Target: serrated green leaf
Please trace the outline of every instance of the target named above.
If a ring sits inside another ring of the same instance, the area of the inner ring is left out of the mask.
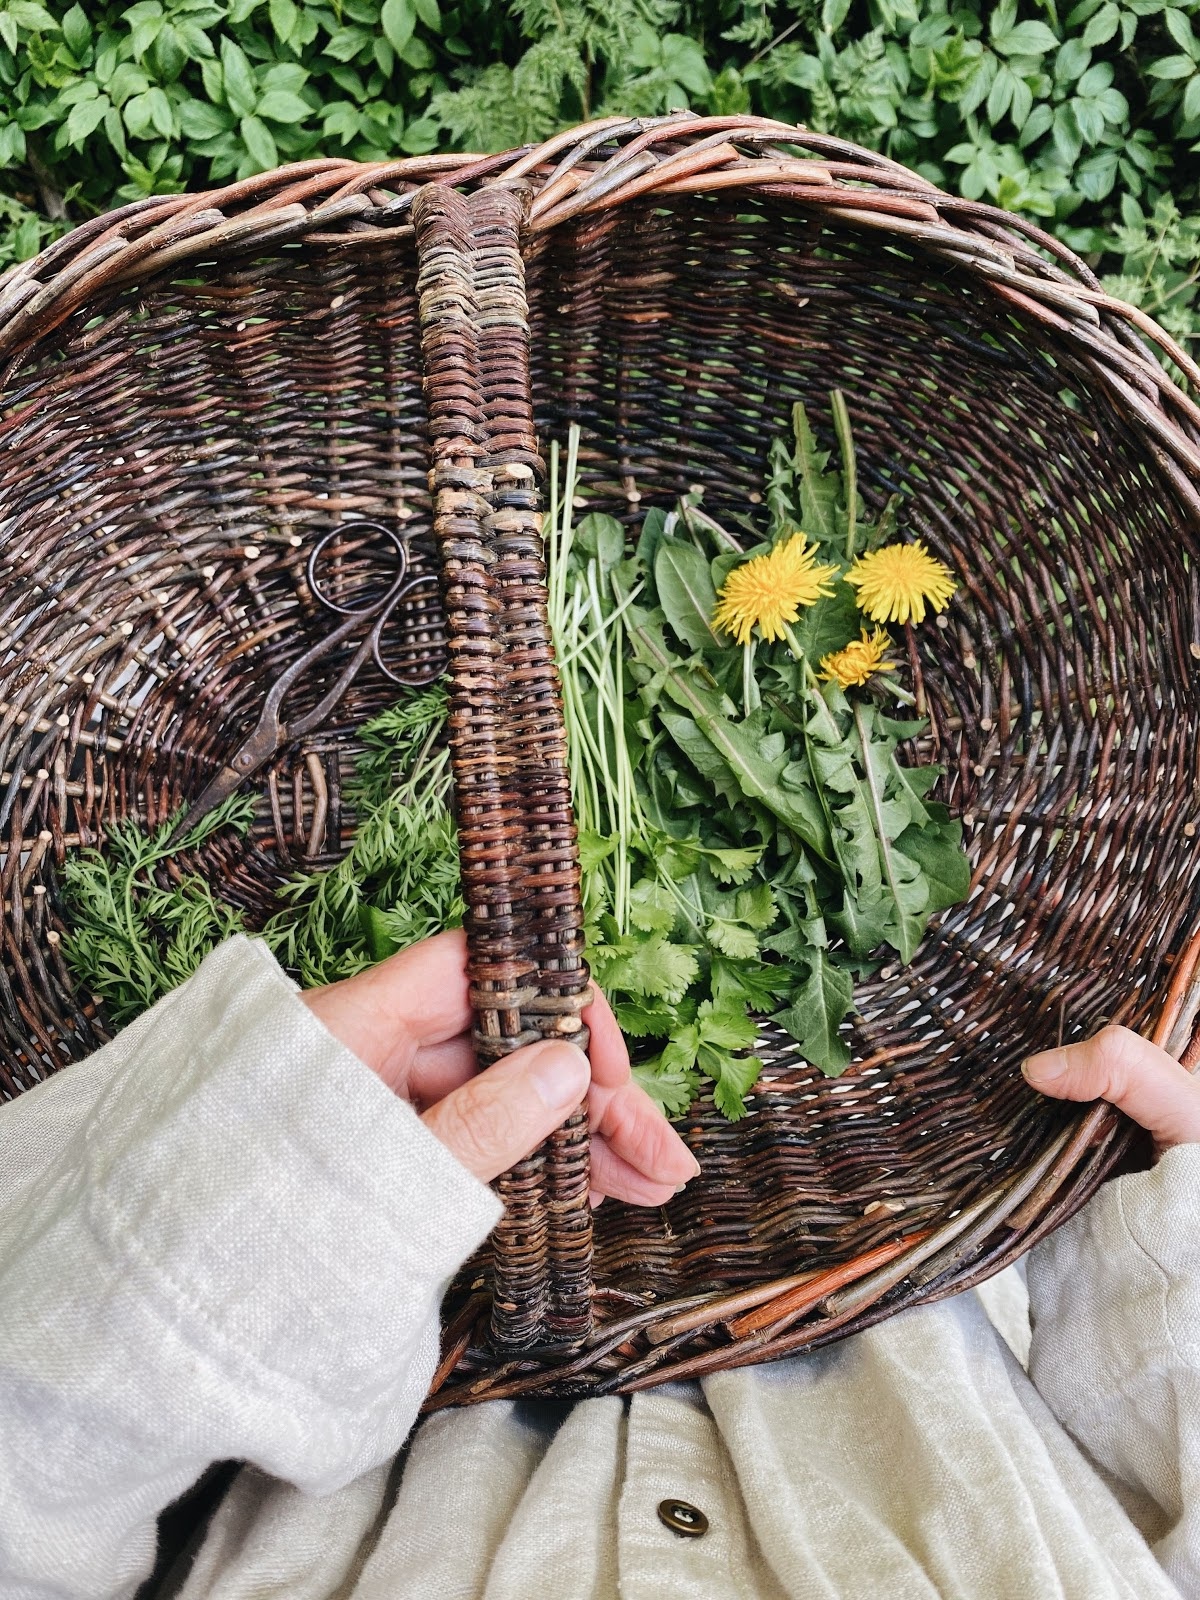
[[[868,956],[886,940],[891,920],[891,900],[880,887],[873,891],[855,894],[847,891],[841,909],[827,913],[827,919],[834,932],[844,940],[851,954],[860,959]]]
[[[258,116],[277,123],[290,124],[306,120],[312,113],[312,108],[299,96],[292,92],[281,89],[271,89],[262,95],[258,103],[257,112]]]
[[[1191,21],[1183,9],[1172,6],[1165,9],[1163,13],[1163,20],[1167,30],[1176,44],[1195,60],[1200,60],[1200,43],[1195,36]]]
[[[759,938],[755,931],[739,921],[733,921],[717,916],[711,916],[705,926],[705,938],[712,947],[731,958],[752,959],[759,954]]]
[[[730,1122],[739,1120],[747,1114],[745,1098],[757,1080],[762,1068],[761,1060],[753,1055],[739,1056],[723,1053],[711,1052],[701,1063],[706,1075],[714,1080],[713,1099],[716,1107]]]
[[[183,102],[179,107],[180,128],[189,139],[204,140],[217,137],[234,126],[234,118],[228,111],[204,101],[192,99]]]
[[[787,990],[790,974],[778,963],[765,963],[758,955],[753,961],[740,961],[717,956],[712,959],[710,966],[710,979],[713,1002],[720,1007],[737,1005],[759,1015],[771,1011],[779,995]]]
[[[413,0],[385,0],[380,16],[380,20],[386,37],[398,54],[402,53],[412,37],[417,17]]]
[[[643,1000],[618,999],[614,1006],[614,1012],[623,1033],[632,1038],[666,1037],[678,1020],[677,1009],[662,1002]]]
[[[240,117],[248,117],[254,112],[258,97],[257,85],[247,57],[239,45],[226,35],[221,42],[221,62],[224,95],[227,105]]]
[[[827,655],[842,650],[852,640],[859,636],[862,623],[854,590],[843,581],[837,581],[832,595],[824,597],[802,610],[793,631],[799,646],[815,670]]]
[[[342,27],[335,30],[324,46],[324,54],[339,62],[346,63],[356,59],[369,50],[373,42],[372,35],[361,27]]]
[[[671,892],[663,885],[651,878],[643,878],[634,884],[630,897],[629,918],[634,927],[650,932],[669,933],[677,920],[678,914],[677,904]]]
[[[72,107],[66,123],[66,133],[68,141],[75,146],[81,145],[84,141],[104,120],[111,107],[111,103],[106,95],[93,99],[79,102]]]
[[[633,1064],[632,1077],[660,1107],[668,1117],[680,1116],[686,1112],[694,1099],[700,1083],[699,1075],[695,1072],[665,1067],[656,1059],[650,1062]]]
[[[7,0],[7,11],[20,27],[34,31],[59,32],[59,23],[49,11],[35,0]]]
[[[674,1002],[681,1001],[700,970],[697,956],[693,947],[671,943],[662,933],[640,937],[627,937],[612,945],[595,947],[590,954],[594,975],[603,988],[626,991],[635,995],[657,997]]]
[[[580,831],[578,838],[578,849],[581,868],[585,873],[594,871],[602,862],[612,856],[617,847],[618,841],[615,835],[602,835],[593,830],[585,829]]]
[[[1108,0],[1089,20],[1082,37],[1083,44],[1089,48],[1108,43],[1115,35],[1120,24],[1121,14],[1120,7],[1112,0]]]
[[[273,136],[262,121],[257,116],[246,116],[241,119],[239,126],[242,139],[250,156],[257,165],[259,170],[268,171],[278,165],[278,152]]]
[[[898,770],[889,742],[873,738],[873,713],[859,702],[853,710],[865,782],[864,792],[873,817],[884,881],[893,899],[892,925],[888,936],[895,944],[904,962],[911,960],[928,921],[929,889],[917,862],[897,848],[884,804],[889,792],[896,785]]]
[[[1012,56],[1036,56],[1055,50],[1059,43],[1057,36],[1046,24],[1032,19],[1023,21],[999,31],[995,22],[1000,8],[993,12],[992,39],[994,48],[1001,53]]]
[[[838,513],[842,482],[837,474],[825,470],[830,452],[820,451],[803,405],[797,401],[793,411],[793,422],[796,446],[794,462],[799,481],[798,505],[800,529],[810,541],[823,545],[835,545],[840,550],[844,540],[844,524]]]
[[[741,883],[762,857],[762,847],[702,847],[704,857],[714,877],[721,883]]]
[[[77,59],[81,58],[88,47],[92,36],[92,29],[86,14],[77,2],[63,16],[61,26],[64,39]]]
[[[833,848],[825,818],[815,792],[784,788],[779,779],[787,763],[786,754],[773,762],[763,761],[761,728],[752,722],[736,723],[711,711],[703,712],[704,723],[663,710],[659,713],[662,724],[677,745],[724,798],[736,803],[741,797],[761,803],[805,843],[825,859],[831,859]]]
[[[738,891],[735,902],[738,918],[750,927],[762,931],[772,926],[777,919],[777,909],[771,885],[764,881]]]
[[[1151,76],[1159,79],[1171,81],[1190,77],[1196,69],[1196,64],[1189,54],[1176,54],[1152,62],[1147,69]]]
[[[746,1050],[754,1044],[757,1033],[756,1024],[748,1015],[743,1005],[729,1003],[717,1004],[710,1000],[702,1003],[698,1009],[696,1022],[699,1043],[697,1060],[700,1060],[705,1046],[727,1050]]]
[[[286,43],[291,39],[296,29],[300,14],[298,6],[291,0],[269,0],[268,12],[272,28],[280,42]]]
[[[711,575],[709,558],[691,544],[669,538],[659,543],[654,563],[654,575],[658,599],[673,631],[690,649],[722,654],[728,647],[728,640],[715,629],[711,618],[718,602]]]
[[[805,1059],[828,1076],[838,1076],[850,1063],[850,1048],[839,1029],[853,1004],[853,984],[851,975],[826,951],[815,948],[808,952],[806,977],[789,996],[790,1004],[774,1018],[796,1040]]]
[[[970,865],[962,847],[962,824],[956,820],[938,821],[936,812],[932,825],[910,828],[900,835],[896,842],[898,850],[920,866],[927,888],[929,912],[946,909],[960,903],[967,894],[971,879]]]

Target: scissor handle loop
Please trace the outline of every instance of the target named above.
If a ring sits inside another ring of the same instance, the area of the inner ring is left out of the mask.
[[[401,673],[394,671],[383,658],[382,639],[384,629],[403,601],[418,588],[438,585],[438,579],[435,573],[425,573],[414,576],[389,595],[371,631],[371,650],[376,665],[386,678],[401,687],[421,687],[438,679],[445,671],[445,661],[436,659],[423,668],[411,668]]]
[[[362,520],[339,524],[322,535],[313,546],[306,563],[306,577],[309,590],[318,602],[332,612],[344,616],[361,615],[365,617],[384,611],[398,600],[403,590],[409,567],[409,557],[406,539],[393,528],[378,522]],[[348,605],[333,598],[317,576],[317,568],[321,557],[332,542],[354,536],[360,532],[383,535],[393,547],[398,561],[396,576],[386,592],[358,605]]]

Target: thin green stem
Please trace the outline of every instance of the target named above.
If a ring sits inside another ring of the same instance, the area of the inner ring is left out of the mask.
[[[856,457],[848,409],[843,393],[839,390],[834,390],[831,395],[831,402],[834,424],[842,457],[846,504],[847,526],[845,553],[847,561],[854,560],[857,528],[857,480]]]
[[[560,656],[559,665],[560,671],[572,664],[582,652],[603,641],[606,629],[599,628],[577,643],[573,643],[570,651]],[[608,622],[612,623],[621,616],[643,591],[644,584],[639,583],[636,588],[627,595],[609,616]]]
[[[794,658],[804,665],[809,675],[811,675],[811,669],[808,665],[806,653],[796,637],[791,624],[784,622],[782,626],[783,635]]]
[[[755,643],[752,638],[743,647],[743,706],[745,716],[749,717],[761,704],[761,700],[754,672],[755,652]]]

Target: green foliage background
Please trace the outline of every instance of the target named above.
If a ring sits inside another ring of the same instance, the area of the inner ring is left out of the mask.
[[[134,197],[206,185],[321,153],[369,159],[436,149],[491,150],[539,138],[583,117],[614,112],[650,114],[685,105],[701,112],[759,111],[880,148],[946,186],[1036,216],[1101,265],[1111,286],[1187,338],[1200,330],[1200,1],[1088,0],[1060,12],[1054,0],[966,0],[382,0],[138,0],[134,5],[0,0],[0,268],[30,255],[73,222]]]

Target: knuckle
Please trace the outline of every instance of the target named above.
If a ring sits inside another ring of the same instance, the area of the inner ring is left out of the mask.
[[[1089,1043],[1094,1074],[1100,1080],[1098,1086],[1100,1093],[1106,1096],[1122,1091],[1128,1081],[1131,1057],[1131,1047],[1135,1037],[1127,1028],[1111,1024],[1104,1027]]]
[[[498,1070],[475,1077],[440,1103],[444,1113],[438,1132],[461,1162],[477,1174],[491,1179],[527,1155],[550,1129],[542,1126],[519,1077]]]
[[[474,1081],[448,1096],[439,1106],[438,1133],[459,1160],[472,1171],[478,1174],[491,1171],[495,1163],[496,1139],[500,1117],[493,1108],[481,1103],[481,1098]]]

